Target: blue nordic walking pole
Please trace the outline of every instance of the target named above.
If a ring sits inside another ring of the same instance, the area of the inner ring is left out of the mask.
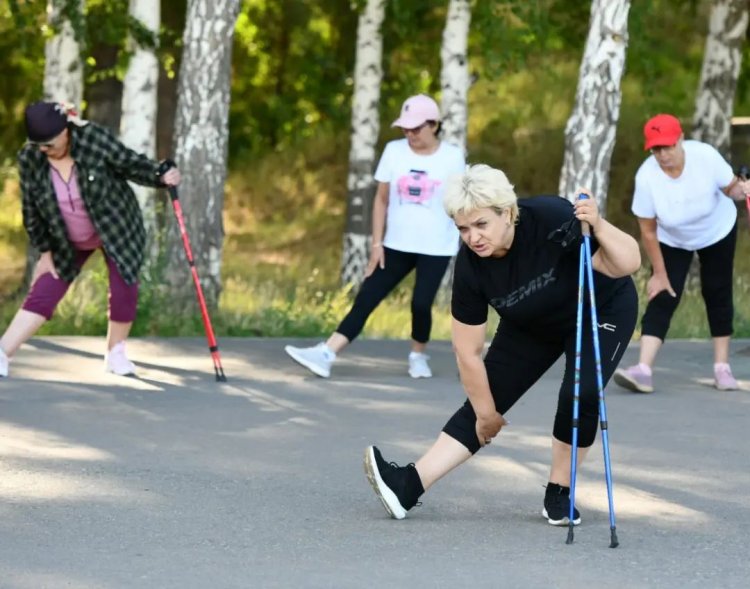
[[[585,250],[584,242],[582,240],[580,248],[576,327],[574,385],[571,450],[571,460],[569,522],[568,534],[566,544],[572,544],[574,540],[574,520],[575,490],[577,463],[578,436],[580,390],[580,376],[583,320],[584,284],[585,276],[584,272]],[[587,228],[587,224],[582,224]]]
[[[590,239],[588,226],[584,224],[584,244],[585,248],[587,280],[589,289],[594,352],[595,356],[597,385],[599,405],[600,428],[602,433],[602,440],[608,500],[611,537],[610,548],[615,548],[620,544],[617,537],[613,497],[611,466],[608,435],[608,425],[604,392],[600,348],[598,334],[598,322],[595,298]]]
[[[616,527],[612,486],[611,466],[608,435],[608,428],[601,362],[600,348],[598,334],[598,321],[596,307],[590,239],[590,229],[587,223],[582,223],[583,240],[581,246],[581,252],[579,264],[579,271],[582,275],[585,268],[590,300],[592,332],[592,340],[594,349],[599,406],[600,424],[601,429],[608,500],[611,538],[610,548],[616,548],[619,544],[616,532]],[[577,455],[577,442],[578,398],[580,387],[580,371],[581,327],[577,325],[576,388],[574,392],[574,409],[573,450],[571,456],[571,482],[568,544],[573,543],[573,514],[575,495],[575,471]],[[582,320],[582,288],[583,278],[579,276],[579,300],[578,317],[579,325]],[[579,199],[589,198],[584,194],[580,194]]]

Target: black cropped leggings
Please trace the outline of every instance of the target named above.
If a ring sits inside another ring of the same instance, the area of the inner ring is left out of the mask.
[[[716,337],[730,336],[733,332],[733,266],[736,242],[737,228],[736,223],[729,234],[713,245],[697,250],[700,266],[701,293],[705,304],[711,336]],[[642,320],[642,334],[657,337],[664,341],[672,318],[681,298],[694,252],[659,243],[670,283],[677,296],[673,297],[664,290],[655,296],[648,304]]]
[[[450,260],[450,256],[436,256],[398,251],[390,248],[384,248],[385,261],[384,268],[377,267],[373,273],[364,280],[351,309],[336,330],[351,342],[360,334],[369,316],[389,293],[415,268],[416,276],[411,303],[412,325],[411,334],[412,339],[420,343],[425,343],[429,341],[432,323],[432,305]]]
[[[570,445],[572,437],[572,416],[575,369],[575,328],[558,340],[544,340],[502,320],[484,361],[497,412],[504,415],[547,371],[564,352],[565,356],[565,371],[558,395],[558,402],[553,431],[554,438]],[[634,331],[638,310],[637,293],[632,280],[628,280],[604,307],[597,306],[598,332],[604,386],[609,381],[625,351]],[[582,333],[580,401],[579,410],[579,446],[585,448],[593,445],[598,427],[599,408],[595,358],[592,341],[591,318],[586,309]],[[476,434],[476,415],[468,399],[444,426],[443,432],[457,440],[474,454],[480,447]]]

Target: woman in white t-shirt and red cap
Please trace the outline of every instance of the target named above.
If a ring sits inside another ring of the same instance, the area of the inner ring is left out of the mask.
[[[694,252],[699,255],[701,287],[714,346],[714,385],[721,390],[732,390],[738,387],[728,362],[730,337],[733,331],[733,264],[736,241],[736,205],[729,199],[742,200],[750,189],[750,184],[735,177],[731,167],[713,146],[698,141],[685,140],[679,120],[672,115],[660,114],[650,119],[644,126],[645,148],[653,154],[641,165],[636,175],[632,212],[638,217],[643,245],[652,267],[652,275],[647,284],[648,304],[643,318],[639,363],[626,369],[618,369],[613,377],[616,383],[635,392],[653,392],[652,368],[680,299]]]
[[[408,372],[413,378],[432,377],[425,349],[430,336],[432,319],[431,308],[450,259],[458,251],[459,237],[455,225],[443,209],[443,194],[447,179],[464,171],[465,159],[461,148],[439,140],[441,126],[439,108],[433,98],[420,94],[409,98],[403,103],[400,116],[391,126],[400,127],[406,137],[387,143],[374,175],[378,185],[373,205],[371,254],[365,273],[365,279],[350,311],[327,341],[306,349],[287,345],[285,351],[296,361],[317,375],[326,378],[338,353],[360,334],[369,316],[379,304],[412,270],[417,270],[411,305],[412,319],[412,341]]]

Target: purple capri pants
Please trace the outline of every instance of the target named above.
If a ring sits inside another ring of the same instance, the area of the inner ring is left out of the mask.
[[[102,249],[108,269],[109,279],[108,316],[111,321],[126,323],[134,321],[136,313],[139,283],[127,284],[122,277],[114,261],[110,259]],[[45,273],[34,282],[22,306],[24,310],[44,316],[47,320],[51,318],[57,306],[69,288],[71,283],[58,278],[54,278],[51,273]],[[79,270],[95,250],[77,250],[76,255],[76,266]]]

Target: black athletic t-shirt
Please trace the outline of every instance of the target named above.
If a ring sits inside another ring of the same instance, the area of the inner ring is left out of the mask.
[[[502,258],[481,258],[463,243],[456,258],[452,298],[452,314],[455,319],[468,325],[479,325],[487,321],[488,305],[494,308],[505,323],[534,334],[556,338],[575,328],[579,277],[579,258],[581,239],[580,223],[574,218],[572,202],[558,196],[540,196],[518,200],[519,217],[510,251]],[[613,279],[594,271],[595,295],[598,310],[607,304],[619,288],[628,281],[629,277]],[[593,235],[591,241],[592,256],[599,246]]]

